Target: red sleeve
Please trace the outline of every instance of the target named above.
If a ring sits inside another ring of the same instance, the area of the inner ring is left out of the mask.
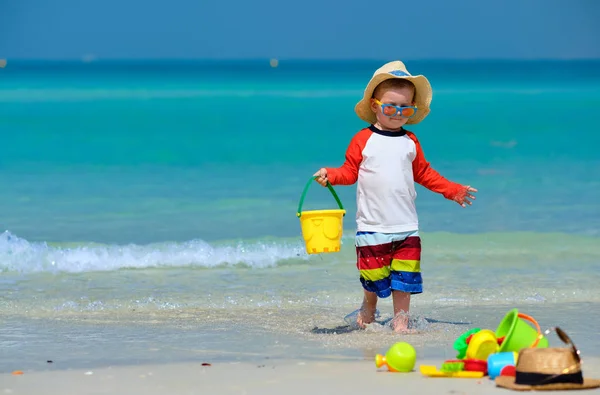
[[[363,158],[362,153],[367,141],[373,132],[370,129],[366,128],[356,134],[351,140],[346,152],[344,164],[340,167],[336,168],[326,168],[329,182],[333,185],[352,185],[358,180],[358,170]]]
[[[426,159],[420,144],[416,136],[411,132],[407,132],[407,136],[413,140],[416,146],[416,156],[412,163],[413,169],[413,174],[415,182],[434,192],[442,194],[447,199],[452,200],[458,195],[464,193],[464,187],[460,184],[449,181],[432,168]]]

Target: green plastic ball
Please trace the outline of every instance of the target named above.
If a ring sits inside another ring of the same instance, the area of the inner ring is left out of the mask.
[[[399,372],[409,372],[413,370],[416,362],[416,352],[413,346],[408,343],[404,342],[398,342],[391,346],[387,352],[385,356],[386,362],[388,366]]]

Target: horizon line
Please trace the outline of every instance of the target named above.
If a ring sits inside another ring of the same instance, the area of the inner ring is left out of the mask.
[[[555,61],[559,62],[580,61],[600,61],[600,57],[584,57],[562,58],[541,57],[537,58],[481,57],[472,57],[446,58],[442,57],[393,59],[379,58],[312,58],[298,57],[294,58],[268,57],[248,57],[238,58],[228,57],[224,58],[206,57],[207,58],[199,57],[98,57],[94,55],[86,55],[79,57],[53,58],[19,57],[7,57],[0,54],[0,59],[10,62],[74,62],[87,64],[107,62],[268,62],[275,60],[278,62],[386,62],[394,60],[424,62],[463,62],[468,61],[521,62]]]

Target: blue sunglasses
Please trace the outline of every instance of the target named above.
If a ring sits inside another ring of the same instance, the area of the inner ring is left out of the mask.
[[[405,118],[411,118],[416,114],[417,110],[417,106],[398,106],[390,104],[385,104],[376,99],[373,99],[375,103],[381,106],[382,112],[385,116],[389,117],[393,117],[399,114]]]

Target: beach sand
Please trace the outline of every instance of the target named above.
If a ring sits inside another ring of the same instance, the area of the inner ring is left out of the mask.
[[[286,360],[276,361],[262,360],[255,363],[216,363],[206,367],[199,363],[178,363],[163,365],[142,365],[111,367],[87,370],[24,371],[22,375],[0,374],[0,394],[36,394],[53,395],[76,394],[80,395],[95,394],[123,394],[134,395],[183,394],[268,395],[272,394],[303,395],[310,393],[317,394],[401,393],[406,394],[498,394],[514,392],[497,386],[487,376],[481,379],[428,378],[418,372],[419,365],[440,365],[438,360],[418,360],[414,371],[409,373],[390,373],[383,368],[377,369],[372,361],[308,361]],[[600,359],[587,358],[583,369],[585,377],[600,378]],[[580,393],[596,393],[600,390],[587,390]],[[574,392],[561,391],[554,394]]]

